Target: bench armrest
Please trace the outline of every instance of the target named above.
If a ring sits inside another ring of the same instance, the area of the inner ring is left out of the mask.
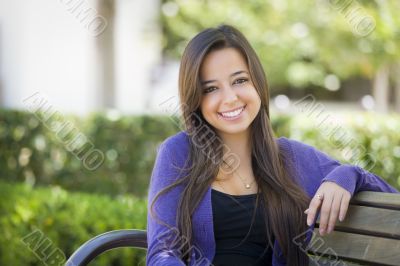
[[[117,230],[104,233],[93,238],[88,241],[81,246],[72,254],[68,260],[65,265],[68,266],[82,266],[86,265],[96,257],[106,251],[114,248],[125,247],[131,247],[147,249],[147,236],[145,230],[128,229],[126,230]]]

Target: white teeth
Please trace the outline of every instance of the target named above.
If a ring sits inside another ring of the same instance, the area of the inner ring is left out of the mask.
[[[238,115],[242,112],[244,108],[240,108],[242,109],[239,109],[235,111],[231,112],[221,113],[222,116],[229,117],[234,117]]]

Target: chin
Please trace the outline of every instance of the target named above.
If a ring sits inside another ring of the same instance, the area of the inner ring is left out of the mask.
[[[250,130],[250,126],[249,125],[247,126],[225,127],[217,127],[217,129],[220,133],[224,134],[228,134],[232,135],[237,134],[244,133],[249,130]]]

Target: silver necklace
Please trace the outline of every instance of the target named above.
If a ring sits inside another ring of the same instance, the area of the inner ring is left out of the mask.
[[[255,179],[250,183],[245,182],[236,171],[237,170],[234,170],[234,174],[235,172],[236,174],[239,178],[245,187],[247,189],[251,189],[252,184],[255,182]],[[223,161],[225,164],[229,166],[225,161]],[[217,178],[216,180],[218,180]]]
[[[235,172],[238,177],[239,177],[246,189],[250,189],[252,185],[252,184],[256,181],[254,180],[250,183],[245,182],[236,171],[235,169],[234,174]]]

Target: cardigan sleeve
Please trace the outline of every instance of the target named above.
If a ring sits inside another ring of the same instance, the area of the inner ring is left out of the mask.
[[[317,189],[323,182],[328,181],[334,182],[342,187],[351,193],[351,196],[361,191],[372,191],[392,193],[400,193],[400,192],[390,185],[382,178],[358,166],[350,164],[342,164],[337,160],[332,158],[328,155],[312,146],[299,141],[282,137],[280,142],[285,145],[282,147],[289,146],[301,179],[300,181],[306,189],[310,197],[312,197]]]
[[[378,176],[358,166],[349,164],[341,164],[339,161],[332,158],[325,153],[316,149],[317,148],[312,148],[315,156],[317,160],[321,173],[323,177],[321,183],[328,181],[334,182],[344,188],[351,193],[351,196],[361,191],[372,191],[392,193],[400,193],[395,188],[388,184],[385,180]]]
[[[167,139],[159,146],[153,170],[151,176],[148,193],[147,222],[147,239],[148,247],[146,257],[146,265],[152,266],[159,265],[173,266],[186,264],[179,257],[179,250],[177,247],[179,234],[176,226],[176,212],[179,199],[179,194],[175,188],[161,195],[156,201],[153,208],[157,217],[153,217],[150,213],[150,206],[156,194],[164,188],[174,182],[178,176],[178,171],[174,166],[174,151],[170,151],[175,147]],[[162,224],[167,223],[169,227]],[[162,220],[161,224],[157,219]]]
[[[278,140],[281,148],[288,152],[288,159],[293,160],[296,171],[296,178],[299,183],[311,198],[322,182],[329,181],[334,182],[350,192],[352,197],[356,193],[364,190],[394,193],[400,193],[381,178],[355,165],[343,164],[324,153],[309,145],[296,140],[280,137]],[[273,256],[273,265],[287,265],[279,244],[275,239],[274,248],[279,256]],[[305,243],[310,243],[315,224],[313,223],[307,231]]]

